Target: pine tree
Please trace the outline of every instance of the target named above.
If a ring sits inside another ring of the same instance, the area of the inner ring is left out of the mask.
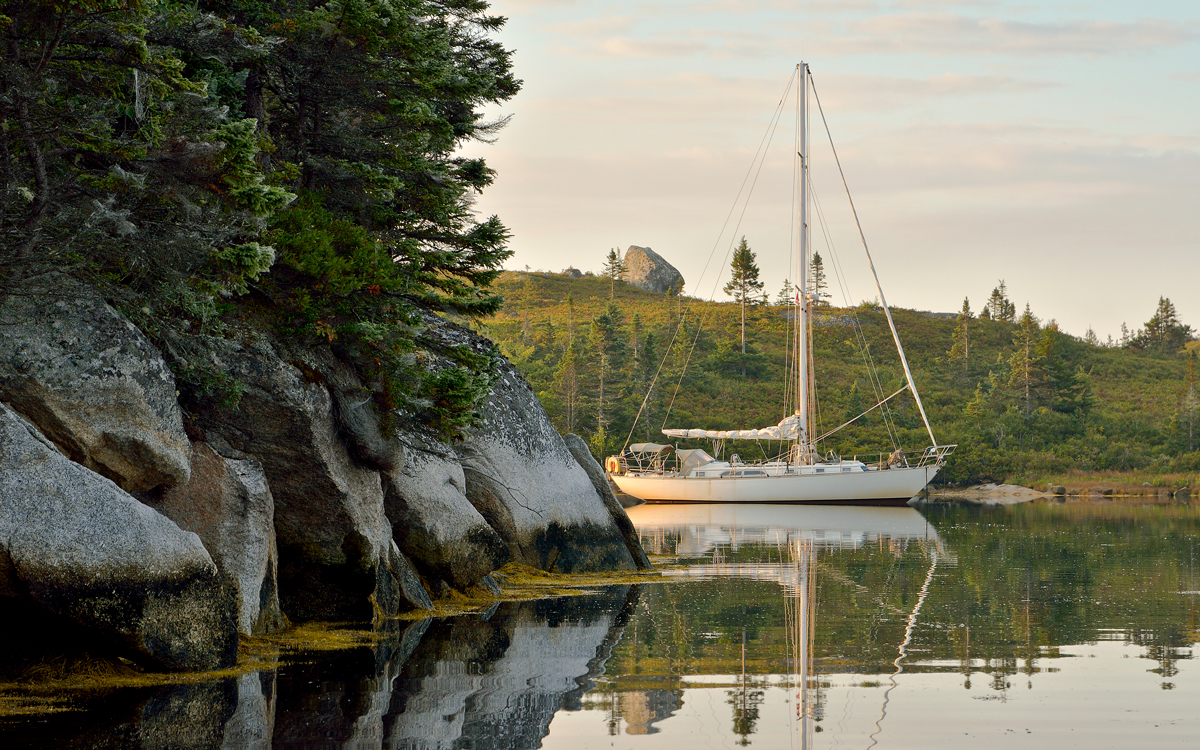
[[[582,368],[581,364],[582,356],[577,345],[571,342],[554,373],[554,386],[565,413],[565,432],[575,431],[582,405],[584,393]]]
[[[953,334],[953,343],[949,355],[953,359],[962,358],[964,373],[969,372],[970,340],[970,326],[972,315],[968,298],[964,298],[963,304],[957,319],[957,325]]]
[[[787,306],[795,303],[795,289],[788,279],[785,278],[782,286],[776,297],[775,304],[779,306]]]
[[[1181,323],[1174,305],[1168,298],[1160,297],[1155,313],[1138,334],[1132,338],[1133,345],[1137,348],[1162,354],[1173,354],[1179,351],[1191,337],[1192,331],[1191,327]]]
[[[603,311],[593,319],[591,330],[591,347],[595,358],[593,371],[597,381],[596,415],[597,433],[605,433],[609,421],[609,413],[618,393],[627,352],[627,341],[624,326],[624,315],[615,302],[610,300]]]
[[[1008,299],[1005,281],[1000,279],[998,286],[993,289],[986,306],[988,317],[992,320],[1007,322],[1013,322],[1016,316],[1015,305]]]
[[[1197,393],[1196,382],[1196,350],[1188,351],[1187,390],[1183,405],[1183,409],[1188,430],[1188,452],[1195,451],[1195,427],[1198,411],[1200,411],[1200,398]]]
[[[1032,412],[1036,385],[1038,377],[1037,366],[1039,359],[1037,352],[1037,338],[1040,328],[1038,319],[1033,315],[1028,304],[1019,322],[1017,334],[1012,343],[1017,347],[1009,360],[1010,372],[1009,385],[1018,392],[1023,403],[1023,413],[1028,417]]]
[[[762,299],[763,282],[759,280],[759,271],[754,253],[743,236],[734,252],[731,264],[731,280],[724,286],[723,291],[731,296],[739,303],[741,311],[740,338],[742,356],[746,355],[746,309],[748,305],[753,305]],[[742,374],[745,378],[745,367],[743,361]]]
[[[809,291],[812,296],[814,306],[819,306],[826,305],[825,299],[827,295],[825,293],[827,288],[826,277],[823,265],[823,261],[818,251],[814,253],[810,262]]]
[[[602,271],[602,275],[610,280],[610,300],[615,299],[615,284],[617,280],[620,280],[627,270],[619,251],[614,248],[609,251],[604,265]]]
[[[1084,342],[1092,346],[1100,346],[1101,343],[1094,329],[1089,325],[1084,337]]]

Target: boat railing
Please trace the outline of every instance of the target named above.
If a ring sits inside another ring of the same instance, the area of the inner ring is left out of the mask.
[[[862,461],[868,470],[883,470],[894,468],[922,467],[943,464],[948,457],[953,453],[957,445],[932,446],[924,450],[916,460],[912,461],[900,449],[891,453],[883,452],[869,456],[853,455],[850,460]]]

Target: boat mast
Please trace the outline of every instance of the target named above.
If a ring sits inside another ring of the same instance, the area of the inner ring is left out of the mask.
[[[808,463],[811,451],[809,443],[809,344],[807,335],[809,304],[807,285],[808,247],[808,181],[807,84],[808,66],[802,61],[797,67],[798,88],[797,92],[798,130],[797,156],[799,161],[800,190],[799,195],[799,287],[797,291],[797,341],[795,350],[797,354],[797,414],[799,418],[798,463]]]

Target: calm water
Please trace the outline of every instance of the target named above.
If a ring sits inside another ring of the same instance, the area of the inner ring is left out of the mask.
[[[669,582],[611,588],[559,600],[501,605],[483,614],[394,626],[377,647],[300,656],[265,672],[195,685],[71,696],[76,711],[0,722],[0,747],[567,748],[780,748],[1191,747],[1200,744],[1200,674],[1191,661],[1198,630],[1200,507],[1097,504],[1030,504],[1008,508],[933,506],[922,508],[643,506],[630,510],[648,551],[680,558]]]

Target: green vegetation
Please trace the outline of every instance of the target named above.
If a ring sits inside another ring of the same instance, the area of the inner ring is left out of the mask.
[[[311,2],[131,0],[29,1],[0,3],[0,31],[5,39],[0,102],[0,296],[22,293],[31,277],[63,270],[96,284],[166,351],[188,397],[236,401],[237,385],[224,382],[180,338],[190,334],[221,335],[232,315],[248,313],[290,344],[329,347],[356,366],[382,412],[401,409],[421,414],[449,435],[469,420],[488,385],[489,357],[461,351],[433,351],[421,337],[420,309],[472,317],[494,313],[501,300],[488,289],[506,256],[507,231],[496,217],[476,220],[470,202],[494,177],[483,161],[455,155],[462,143],[492,137],[504,123],[483,121],[480,109],[513,97],[521,84],[511,73],[510,52],[491,39],[505,19],[489,15],[483,0],[335,0]]]
[[[938,442],[960,445],[941,481],[956,484],[1007,480],[1030,484],[1073,472],[1195,476],[1200,469],[1196,427],[1200,409],[1192,360],[1168,346],[1134,343],[1153,340],[1186,341],[1191,333],[1161,301],[1152,321],[1124,347],[1103,347],[1065,334],[1052,322],[1042,323],[1028,306],[1020,317],[1000,284],[982,315],[973,318],[968,299],[957,316],[899,309],[893,312]],[[784,305],[747,306],[746,356],[740,354],[740,305],[651,293],[602,278],[570,279],[556,274],[503,273],[496,285],[508,302],[482,326],[527,377],[559,429],[585,435],[599,456],[619,450],[626,441],[661,440],[660,427],[755,428],[774,424],[791,412],[786,379],[791,308]],[[821,308],[813,335],[818,373],[818,423],[822,432],[843,423],[903,386],[904,376],[881,309],[868,302],[853,309]],[[879,409],[822,442],[821,451],[872,456],[892,449],[892,439],[910,451],[930,442],[911,398],[901,394],[885,410]],[[726,448],[747,459],[764,457],[778,448],[773,444],[744,442]],[[1168,335],[1146,333],[1161,329],[1175,332]]]

